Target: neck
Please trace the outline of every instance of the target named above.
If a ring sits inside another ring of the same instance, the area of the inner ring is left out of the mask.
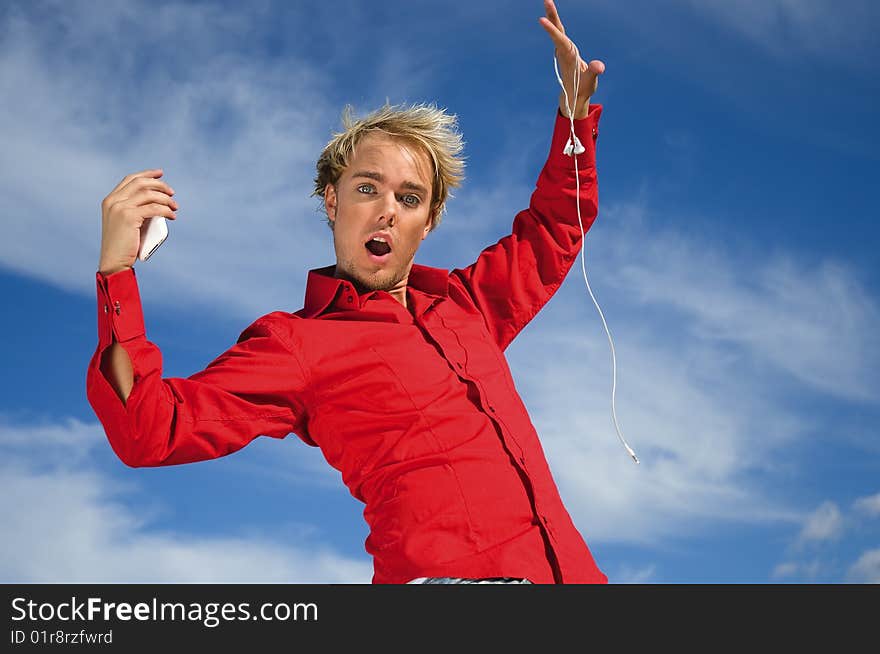
[[[334,276],[338,278],[346,279],[353,284],[358,294],[362,295],[372,291],[383,290],[389,294],[405,308],[408,308],[407,299],[407,295],[408,273],[400,280],[390,288],[384,288],[380,289],[364,286],[356,280],[340,272],[338,265],[334,271]]]
[[[396,300],[401,303],[404,308],[408,308],[407,301],[407,295],[408,273],[404,278],[397,282],[392,288],[384,289],[387,292]]]
[[[388,291],[391,296],[396,300],[402,304],[404,308],[408,308],[407,301],[407,295],[406,291],[407,287],[405,282],[397,287]]]

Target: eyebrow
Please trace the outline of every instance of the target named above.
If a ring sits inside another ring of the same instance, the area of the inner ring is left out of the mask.
[[[381,173],[373,171],[358,171],[352,174],[352,178],[361,177],[372,179],[381,183],[385,183],[385,177]],[[400,185],[404,188],[421,192],[426,195],[428,195],[428,189],[421,185],[410,181],[405,181]]]

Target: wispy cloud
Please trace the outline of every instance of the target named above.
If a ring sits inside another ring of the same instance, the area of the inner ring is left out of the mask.
[[[877,308],[852,271],[834,261],[808,262],[787,251],[764,257],[732,247],[722,248],[701,236],[652,227],[649,206],[607,206],[587,242],[587,269],[615,337],[618,359],[617,409],[623,432],[642,459],[642,466],[634,466],[619,444],[611,420],[611,366],[607,340],[587,294],[578,262],[555,299],[536,320],[541,329],[528,328],[509,351],[518,385],[533,416],[568,505],[588,540],[671,543],[720,521],[759,524],[800,524],[803,511],[774,490],[784,477],[797,472],[799,446],[812,438],[825,418],[791,405],[786,399],[810,390],[875,405],[878,317]],[[813,537],[832,533],[836,523],[823,513],[805,533]]]
[[[645,306],[680,311],[684,336],[721,347],[732,346],[764,365],[769,365],[824,393],[876,403],[880,400],[876,384],[880,362],[880,308],[859,278],[858,273],[839,260],[806,260],[791,251],[760,252],[736,251],[697,237],[650,228],[644,206],[609,207],[604,214],[623,231],[621,237],[601,245],[601,252],[608,248],[607,264],[617,264],[607,281],[615,289]]]
[[[774,567],[770,577],[775,580],[782,580],[787,579],[798,580],[806,580],[814,583],[824,571],[825,567],[817,558],[813,560],[805,563],[795,562],[790,562],[782,563]]]
[[[880,493],[859,498],[854,502],[853,507],[856,511],[864,514],[870,517],[880,517]]]
[[[696,12],[708,16],[752,41],[778,57],[793,58],[806,54],[834,59],[856,60],[873,39],[874,28],[880,15],[876,3],[866,0],[850,0],[844,9],[832,0],[741,0],[735,4],[718,0],[682,0]]]
[[[663,3],[635,0],[625,4],[605,0],[590,5],[624,21],[645,40],[659,43],[674,35],[676,42],[670,44],[671,49],[681,47],[683,40],[693,40],[703,45],[705,26],[692,19],[697,17],[714,24],[781,62],[798,62],[807,57],[821,58],[824,62],[844,63],[860,67],[866,65],[865,54],[877,51],[872,29],[880,16],[880,8],[871,0],[849,0],[844,6],[831,0],[741,0],[733,4],[719,0],[673,0]],[[749,75],[748,69],[742,69],[737,74]],[[716,47],[723,48],[724,44],[714,43]],[[645,20],[649,16],[655,20]]]
[[[880,583],[880,548],[864,551],[855,563],[848,569],[848,578],[850,581],[863,583]]]
[[[97,19],[87,2],[41,4],[53,17],[15,5],[0,27],[0,88],[28,90],[0,108],[0,137],[7,146],[0,155],[0,176],[4,180],[0,211],[13,217],[0,249],[0,265],[74,292],[90,294],[100,246],[100,202],[126,174],[152,167],[162,167],[180,205],[177,221],[169,222],[170,238],[149,262],[136,264],[147,312],[164,308],[207,309],[248,320],[275,309],[296,310],[303,299],[305,270],[333,262],[332,240],[311,193],[315,162],[332,130],[338,129],[341,104],[351,102],[360,114],[382,103],[421,100],[437,65],[428,50],[386,39],[381,49],[371,44],[368,94],[342,94],[346,79],[327,79],[327,61],[317,63],[293,49],[276,58],[242,50],[269,26],[267,4],[245,11],[228,11],[214,5],[134,2],[114,4]],[[293,24],[310,22],[336,46],[326,53],[331,61],[347,51],[349,67],[365,34],[352,27],[368,23],[373,39],[381,39],[384,27],[360,5],[349,2],[342,35],[327,27],[332,17],[285,6],[283,19]]]
[[[100,22],[84,5],[58,3],[50,29],[39,14],[10,11],[0,43],[0,88],[21,90],[0,108],[0,135],[5,145],[0,162],[5,191],[0,202],[2,214],[14,217],[0,247],[0,264],[75,292],[90,292],[89,279],[96,269],[100,242],[100,202],[126,174],[151,167],[163,167],[181,206],[167,243],[150,262],[136,266],[141,276],[151,280],[142,291],[149,302],[218,308],[252,318],[275,308],[292,307],[301,301],[302,269],[325,263],[331,250],[310,192],[315,160],[337,112],[329,110],[325,93],[312,65],[293,56],[280,60],[244,56],[229,44],[246,42],[251,22],[211,5],[167,5],[157,9],[146,3],[117,3],[102,10]]]
[[[124,582],[234,583],[249,582],[280,583],[369,583],[373,571],[366,557],[355,559],[340,554],[318,540],[306,525],[292,535],[295,545],[278,542],[277,533],[224,536],[190,535],[180,531],[170,532],[155,527],[151,515],[132,507],[143,500],[135,484],[110,477],[91,462],[95,447],[105,442],[99,426],[69,419],[66,423],[34,426],[10,425],[5,419],[0,427],[0,451],[3,455],[0,478],[4,492],[0,498],[0,518],[4,525],[4,537],[0,549],[0,578],[5,582],[37,583]]]
[[[784,562],[786,563],[781,563],[774,567],[771,576],[776,579],[791,577],[797,574],[799,568],[797,563],[790,562]]]
[[[877,496],[860,497],[852,503],[852,511],[846,513],[833,500],[825,500],[814,510],[803,517],[801,529],[793,539],[789,551],[789,560],[776,565],[771,575],[775,579],[788,578],[814,581],[821,576],[830,580],[876,583],[880,581],[880,549],[865,548],[844,572],[839,561],[844,557],[848,559],[853,555],[845,553],[860,549],[860,536],[866,536],[869,542],[874,531],[865,519],[880,515],[880,511],[874,512],[877,508]],[[810,561],[796,560],[805,553],[809,553]]]
[[[839,539],[842,534],[844,525],[843,516],[837,504],[831,501],[825,501],[812,513],[808,515],[796,541],[801,544]]]
[[[628,566],[622,566],[620,570],[613,576],[613,583],[628,584],[645,584],[654,581],[656,577],[656,565],[648,565],[641,567],[635,568]],[[611,582],[611,577],[608,578]]]

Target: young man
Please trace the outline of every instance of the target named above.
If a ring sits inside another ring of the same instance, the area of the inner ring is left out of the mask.
[[[322,197],[334,238],[336,265],[309,272],[304,307],[295,313],[276,311],[259,319],[243,332],[235,345],[189,379],[162,379],[160,351],[146,339],[134,269],[140,223],[152,214],[176,218],[173,191],[155,169],[128,176],[104,199],[101,259],[97,276],[99,344],[88,369],[87,394],[116,454],[130,466],[170,465],[220,457],[242,448],[260,434],[281,438],[295,432],[305,443],[320,447],[328,462],[339,470],[352,495],[365,503],[364,516],[371,529],[365,547],[374,559],[374,583],[481,582],[584,583],[606,581],[562,503],[536,433],[515,388],[502,351],[559,288],[583,241],[575,206],[579,192],[583,225],[588,229],[597,214],[595,143],[601,106],[588,104],[605,64],[579,60],[551,0],[546,0],[547,17],[540,20],[554,41],[563,79],[570,82],[578,65],[581,72],[578,98],[570,85],[575,132],[586,150],[578,156],[579,180],[575,181],[574,162],[563,150],[571,130],[562,93],[549,154],[528,207],[515,217],[512,233],[484,251],[473,265],[450,272],[413,263],[419,244],[438,223],[450,187],[458,185],[463,167],[454,118],[431,106],[385,107],[358,122],[345,117],[345,131],[332,139],[318,160],[315,194]]]

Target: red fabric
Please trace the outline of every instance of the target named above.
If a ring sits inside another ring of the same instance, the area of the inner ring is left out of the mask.
[[[573,160],[562,152],[569,133],[569,122],[557,112],[551,150],[527,209],[515,216],[512,233],[482,252],[475,264],[449,272],[414,264],[409,277],[407,309],[384,291],[358,294],[349,282],[333,278],[333,267],[309,271],[304,308],[294,313],[277,311],[259,318],[240,335],[239,342],[191,377],[162,379],[161,351],[146,338],[134,269],[97,277],[99,343],[87,373],[87,395],[118,457],[129,466],[171,465],[215,458],[237,451],[259,435],[282,438],[292,432],[310,445],[320,446],[328,462],[339,470],[352,495],[365,503],[364,516],[371,529],[365,548],[374,558],[374,583],[402,583],[421,576],[524,577],[538,583],[606,583],[562,502],[537,435],[515,386],[502,351],[560,286],[577,255],[582,240],[576,214]],[[579,156],[582,222],[587,229],[598,213],[594,142],[602,106],[593,105],[586,119],[575,121],[576,131],[587,151]],[[116,338],[132,359],[136,383],[125,406],[99,370],[101,353]]]

